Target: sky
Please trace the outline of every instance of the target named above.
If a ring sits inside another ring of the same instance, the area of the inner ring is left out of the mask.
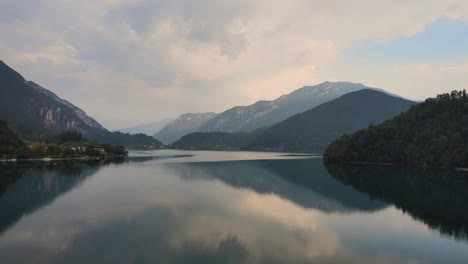
[[[313,85],[326,81],[350,81],[384,89],[389,92],[411,99],[420,100],[453,90],[468,88],[468,0],[351,0],[347,1],[327,0],[66,0],[1,0],[0,8],[0,59],[21,73],[26,79],[34,81],[83,109],[107,128],[114,129],[147,123],[189,112],[220,112],[236,105],[248,105],[258,100],[271,100],[306,85]]]

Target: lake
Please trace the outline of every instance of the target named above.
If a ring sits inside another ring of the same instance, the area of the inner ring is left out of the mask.
[[[6,164],[0,165],[0,263],[415,263],[468,263],[468,173],[391,166],[326,164],[317,156],[248,152],[193,152],[164,150],[148,152],[132,152],[130,157],[123,161],[103,163],[78,161]]]

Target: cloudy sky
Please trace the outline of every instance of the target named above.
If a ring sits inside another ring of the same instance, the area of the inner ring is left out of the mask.
[[[450,90],[468,88],[468,0],[352,0],[348,1],[326,0],[46,0],[0,0],[0,58],[28,79],[36,82],[82,108],[108,128],[114,129],[154,121],[188,112],[222,111],[235,105],[247,105],[261,99],[272,99],[306,85],[313,85],[325,81],[350,81],[381,88],[408,98],[420,100]]]

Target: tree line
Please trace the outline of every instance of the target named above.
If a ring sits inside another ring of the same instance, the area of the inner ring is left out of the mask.
[[[333,161],[368,162],[391,163],[426,166],[453,167],[468,167],[468,99],[465,90],[442,94],[434,98],[430,98],[419,104],[415,105],[398,116],[379,125],[371,125],[367,128],[350,135],[344,135],[330,144],[324,155],[326,160]]]

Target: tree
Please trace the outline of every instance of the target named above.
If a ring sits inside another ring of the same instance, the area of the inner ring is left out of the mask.
[[[349,136],[339,138],[329,145],[324,156],[328,161],[348,161],[371,162],[401,163],[414,165],[454,167],[468,167],[468,99],[465,91],[454,91],[449,94],[442,94],[434,98],[430,98],[398,116],[377,126],[371,126],[367,129],[359,131]]]

